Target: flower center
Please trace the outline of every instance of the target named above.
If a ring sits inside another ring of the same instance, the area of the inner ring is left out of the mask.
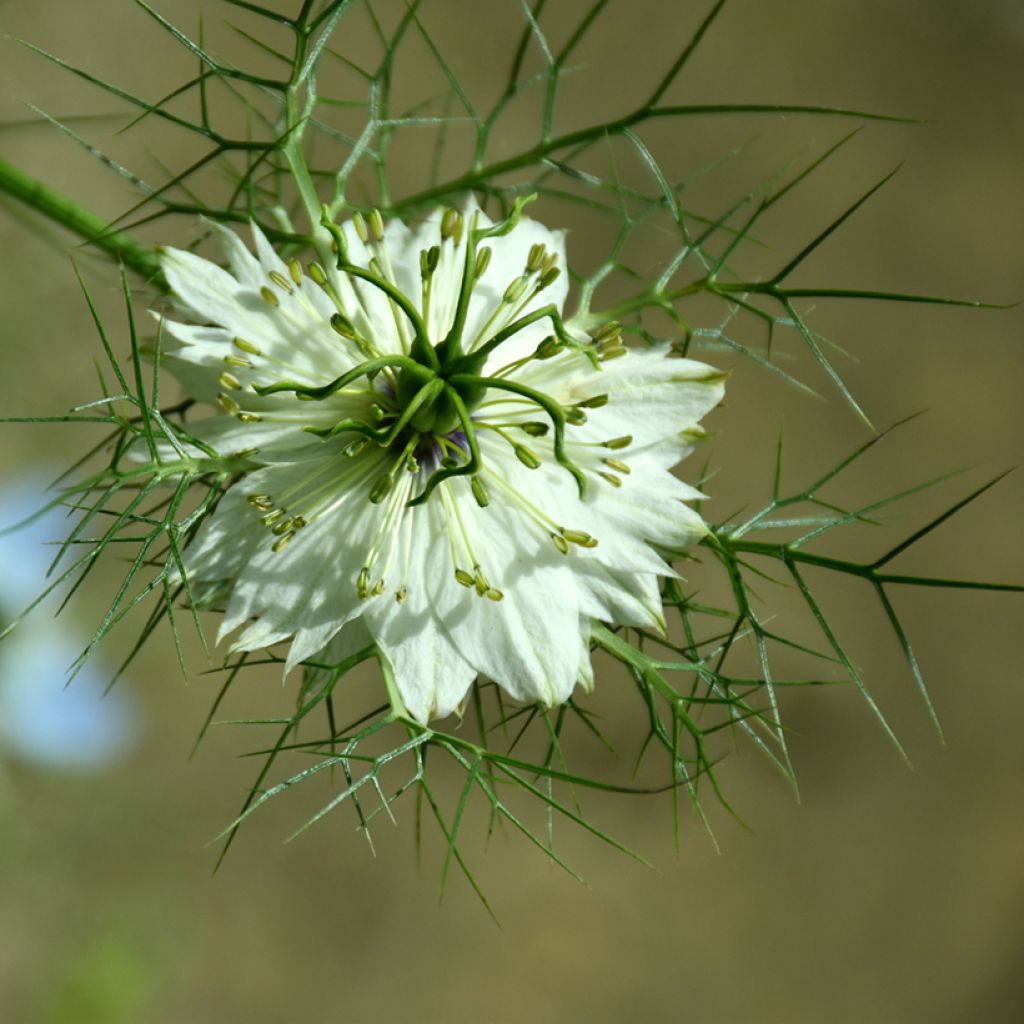
[[[323,401],[362,379],[371,382],[371,391],[380,398],[369,406],[374,422],[349,416],[330,427],[306,427],[323,438],[350,432],[397,454],[396,465],[436,446],[447,449],[420,492],[409,496],[408,505],[423,504],[442,481],[461,474],[476,478],[482,467],[473,414],[492,390],[506,393],[508,400],[534,404],[547,422],[534,423],[538,434],[551,430],[554,460],[575,478],[581,498],[587,485],[582,471],[565,452],[565,428],[586,421],[582,407],[565,408],[548,395],[513,379],[514,370],[533,359],[548,359],[570,350],[582,352],[593,362],[623,354],[615,325],[591,346],[575,341],[564,325],[556,304],[524,310],[558,278],[557,256],[542,245],[532,245],[522,271],[508,284],[496,306],[472,338],[467,326],[474,287],[490,265],[491,248],[481,245],[485,240],[507,234],[516,227],[527,199],[518,201],[507,219],[481,229],[476,214],[467,229],[460,214],[448,209],[440,222],[440,243],[420,252],[421,295],[418,304],[398,287],[384,239],[383,223],[378,213],[355,218],[356,232],[367,251],[366,267],[350,261],[345,233],[325,217],[323,224],[333,235],[338,253],[337,270],[384,294],[389,303],[401,352],[385,355],[372,337],[363,337],[353,325],[352,311],[344,309],[328,276],[318,265],[310,265],[310,274],[339,308],[330,325],[362,356],[357,366],[325,385],[314,386],[287,380],[254,388],[261,396],[289,390],[304,400]],[[493,352],[528,328],[546,320],[554,331],[529,354],[486,376],[483,370]],[[445,307],[441,322],[450,324],[445,336],[435,343],[427,336],[432,304]],[[541,463],[534,451],[500,431],[523,464],[536,469]],[[378,501],[389,492],[383,480],[370,496]],[[453,445],[448,441],[457,431],[464,443]],[[447,281],[438,271],[444,259]]]
[[[458,476],[468,476],[469,491],[479,508],[487,508],[492,494],[521,514],[531,530],[566,556],[572,547],[593,548],[598,541],[586,532],[562,526],[515,486],[502,466],[484,465],[477,436],[482,430],[508,444],[521,464],[535,471],[550,457],[574,477],[581,499],[587,486],[583,472],[566,454],[566,430],[587,423],[587,411],[608,403],[603,393],[567,406],[517,378],[518,371],[532,361],[566,357],[569,373],[581,354],[595,366],[625,354],[618,323],[608,323],[583,343],[573,338],[562,321],[558,304],[538,306],[534,300],[558,278],[557,254],[534,244],[521,270],[490,309],[468,311],[475,286],[491,262],[491,249],[481,242],[510,232],[519,220],[522,201],[504,221],[480,229],[476,215],[467,229],[460,214],[449,209],[440,222],[440,242],[420,252],[421,295],[414,301],[397,283],[379,214],[353,221],[367,256],[360,264],[350,260],[345,233],[325,219],[338,251],[337,278],[313,262],[307,272],[337,308],[329,324],[353,355],[353,368],[323,385],[283,379],[252,387],[260,396],[289,392],[304,403],[320,403],[319,425],[302,428],[322,438],[340,440],[281,493],[247,496],[274,537],[272,549],[279,552],[308,524],[342,506],[357,492],[381,510],[355,581],[359,598],[366,599],[392,589],[399,604],[406,599],[415,506],[426,503],[433,493],[447,530],[455,581],[494,602],[504,595],[485,575],[486,549],[474,550],[474,523],[461,506],[468,493],[438,484]],[[237,338],[230,366],[264,364],[260,349]],[[591,472],[617,487],[629,467],[613,458],[602,459],[608,471],[591,466]],[[520,333],[544,321],[553,331],[525,355]],[[234,379],[223,384],[222,406],[232,415],[257,419],[226,392],[240,387]],[[577,450],[626,447],[630,437],[603,442],[577,441]],[[392,316],[382,323],[379,304],[366,302],[366,288],[382,293]],[[518,336],[517,354],[503,365],[491,355]],[[270,276],[271,285],[291,294],[291,284],[280,274]],[[288,269],[295,286],[302,286],[302,267],[293,260]],[[329,411],[343,400],[348,416],[331,423]],[[269,287],[260,290],[265,302],[277,310],[277,294]],[[444,336],[430,339],[428,323]]]

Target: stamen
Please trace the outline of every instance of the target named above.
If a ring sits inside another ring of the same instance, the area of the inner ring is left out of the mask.
[[[561,272],[559,267],[552,266],[543,273],[540,279],[539,285],[537,290],[542,291],[549,287],[557,280]]]
[[[369,500],[375,504],[379,504],[390,491],[399,472],[403,465],[407,465],[407,460],[411,455],[420,442],[420,436],[414,434],[407,444],[402,452],[393,463],[385,475],[379,478],[370,493]]]
[[[462,230],[462,217],[456,210],[448,208],[445,212],[442,217],[440,228],[442,242],[450,238],[454,239],[455,245],[458,246],[461,240]]]
[[[275,270],[269,273],[269,277],[273,284],[277,285],[281,289],[291,295],[293,290],[289,281],[279,272]]]
[[[478,596],[484,596],[490,588],[490,585],[486,578],[483,574],[479,565],[475,565],[473,579],[475,588]]]
[[[562,347],[554,336],[549,336],[539,343],[534,354],[537,359],[541,360],[545,360],[553,357],[560,352]]]
[[[369,501],[374,504],[379,504],[390,493],[394,478],[390,471],[380,477],[372,489],[369,495]]]
[[[613,320],[605,323],[598,330],[592,334],[594,344],[598,345],[606,341],[613,336],[618,337],[621,332],[621,326],[618,321]]]
[[[611,458],[605,458],[603,461],[606,466],[615,471],[623,475],[628,475],[632,472],[630,466],[620,460]]]
[[[262,355],[261,350],[251,343],[237,336],[232,339],[232,343],[234,347],[241,351],[251,355],[258,356]]]
[[[407,477],[396,483],[394,478],[398,468],[404,461],[401,456],[392,467],[390,482],[385,476],[376,486],[387,480],[390,493],[378,526],[364,560],[363,568],[357,579],[357,592],[361,599],[382,594],[395,554],[399,547],[403,536],[403,525],[406,515],[406,501],[413,482]],[[375,582],[370,586],[370,573],[383,554],[383,565]],[[408,576],[408,559],[406,559],[404,576]]]
[[[420,252],[421,282],[421,311],[424,322],[428,324],[434,274],[437,269],[441,253],[440,249],[437,245],[433,245],[429,248]]]
[[[288,260],[288,268],[290,276],[295,285],[301,285],[302,275],[303,277],[301,265],[298,260],[293,257]]]
[[[486,508],[489,504],[489,496],[485,484],[478,474],[471,478],[471,491],[479,507]]]
[[[264,301],[270,306],[274,308],[279,308],[279,300],[273,291],[267,286],[262,286],[260,289],[260,294]]]
[[[535,470],[541,467],[541,460],[532,450],[525,446],[518,444],[513,444],[513,450],[516,456],[523,465],[530,469]]]
[[[561,530],[561,535],[570,543],[587,548],[592,548],[598,546],[598,541],[592,536],[585,532],[572,529],[563,528]]]
[[[629,447],[633,442],[633,435],[626,435],[620,437],[614,438],[603,442],[603,447],[612,450],[620,450]]]
[[[370,211],[369,218],[369,225],[370,231],[375,241],[379,243],[383,241],[384,234],[383,221],[379,210],[375,208]]]
[[[458,505],[452,498],[448,487],[441,490],[442,500],[449,518],[449,535],[455,579],[462,585],[468,588],[472,587],[480,597],[486,596],[489,590],[493,589],[483,573],[479,560],[475,557],[470,539]],[[456,526],[466,552],[473,566],[473,572],[469,573],[460,567],[455,541],[455,534],[450,525],[453,520]]]
[[[227,414],[232,416],[236,416],[240,413],[241,408],[237,402],[227,394],[219,393],[217,399],[218,406]]]
[[[329,324],[334,331],[341,336],[349,340],[354,340],[357,335],[350,321],[340,313],[335,313],[330,316]]]
[[[528,520],[538,526],[545,535],[550,536],[561,533],[561,527],[526,498],[502,476],[486,468],[484,470],[492,480],[526,516]]]
[[[520,300],[528,287],[529,283],[527,277],[520,276],[511,282],[506,289],[501,300],[505,304],[510,305],[514,304]]]
[[[221,387],[226,390],[240,390],[242,386],[238,379],[230,373],[225,371],[219,374],[218,381]]]

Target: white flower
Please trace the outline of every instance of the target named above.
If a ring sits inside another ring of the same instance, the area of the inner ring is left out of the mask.
[[[374,642],[390,663],[407,711],[422,723],[457,710],[479,673],[491,678],[516,699],[554,705],[567,700],[577,682],[592,686],[589,641],[592,620],[661,629],[658,577],[672,572],[660,552],[680,549],[705,535],[704,522],[684,502],[701,496],[669,473],[701,434],[699,421],[723,396],[723,375],[702,363],[670,357],[667,344],[641,351],[624,347],[614,323],[590,337],[559,317],[568,290],[563,235],[515,213],[497,225],[473,206],[463,214],[438,210],[415,229],[372,215],[333,229],[340,268],[284,262],[254,226],[255,258],[232,232],[219,229],[231,271],[185,251],[163,250],[163,266],[181,312],[195,323],[165,322],[165,330],[181,343],[170,362],[194,398],[218,402],[223,413],[191,427],[197,437],[224,454],[242,451],[255,467],[228,491],[186,552],[192,585],[219,586],[224,598],[223,636],[245,626],[231,649],[245,652],[292,638],[285,670],[317,654],[335,660]]]

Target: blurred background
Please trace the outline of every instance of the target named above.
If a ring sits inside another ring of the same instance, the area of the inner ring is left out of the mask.
[[[784,707],[801,800],[763,758],[742,745],[719,770],[729,798],[748,828],[709,805],[721,852],[686,813],[676,851],[667,798],[589,800],[590,817],[652,860],[651,871],[566,827],[561,851],[589,882],[576,883],[515,836],[499,830],[485,855],[483,829],[466,849],[502,923],[495,928],[460,878],[437,905],[441,845],[429,830],[418,869],[409,804],[398,830],[378,827],[375,857],[343,813],[286,845],[282,839],[333,792],[330,780],[271,804],[249,822],[217,876],[211,839],[231,820],[254,773],[251,736],[215,728],[192,760],[186,756],[220,682],[193,644],[188,681],[178,673],[169,636],[154,641],[108,698],[98,696],[132,629],[65,691],[62,672],[94,627],[109,591],[97,583],[55,623],[50,609],[30,620],[31,639],[0,647],[0,1020],[158,1024],[322,1020],[517,1021],[1017,1022],[1024,999],[1024,835],[1020,597],[934,592],[895,593],[947,735],[941,746],[871,593],[824,587],[828,606],[914,763],[908,769],[850,686],[786,693]],[[1013,302],[1024,298],[1024,12],[1017,0],[790,0],[784,5],[732,0],[668,99],[677,102],[815,103],[923,117],[922,126],[871,125],[764,227],[774,264],[789,257],[898,162],[903,171],[802,268],[794,284],[896,289]],[[842,373],[877,426],[927,410],[878,449],[841,494],[868,499],[955,468],[966,473],[903,507],[906,514],[855,550],[881,552],[1024,454],[1024,310],[985,311],[822,301],[812,326],[850,350]],[[111,218],[135,197],[53,127],[28,125],[34,103],[134,168],[183,167],[191,150],[162,128],[116,138],[124,109],[11,41],[19,36],[153,100],[188,76],[192,63],[128,0],[0,0],[0,154]],[[95,396],[96,339],[67,257],[68,240],[6,203],[1,210],[0,414],[48,415]],[[826,468],[868,435],[807,363],[793,364],[828,397],[824,404],[780,387],[751,365],[717,352],[708,358],[734,369],[726,407],[714,415],[713,518],[768,497],[774,439],[783,421],[793,486]],[[614,0],[584,45],[559,123],[568,128],[631,109],[671,61],[708,4]],[[782,158],[819,153],[850,126],[812,119],[689,120],[644,132],[673,178],[742,143],[742,156],[700,182],[692,203],[712,213],[750,188]],[[900,570],[1021,582],[1024,479],[1016,473],[905,557]],[[472,95],[495,97],[518,5],[426,0],[422,16]],[[41,484],[82,452],[86,440],[61,427],[5,425],[0,449],[0,520],[18,520]],[[43,538],[61,535],[52,520],[0,548],[0,619],[31,599]],[[292,698],[274,674],[243,678],[227,716],[281,714]],[[112,274],[86,262],[86,275],[116,344],[125,335]],[[202,7],[210,48],[234,54],[239,40],[223,23],[241,13],[211,0]],[[608,245],[595,228],[551,207],[538,215],[572,226],[570,258]],[[201,6],[193,0],[160,0],[160,11],[194,31]],[[548,23],[554,36],[587,8],[582,0],[559,0]],[[196,228],[182,221],[145,237],[178,242]],[[512,148],[532,124],[526,111],[497,143]],[[414,91],[420,54],[413,47],[402,88]],[[785,621],[790,598],[771,592],[770,601]]]

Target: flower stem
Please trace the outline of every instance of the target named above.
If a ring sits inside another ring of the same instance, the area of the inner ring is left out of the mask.
[[[9,195],[107,253],[141,276],[165,289],[158,258],[154,253],[126,233],[111,229],[105,220],[8,163],[0,159],[0,194]]]

